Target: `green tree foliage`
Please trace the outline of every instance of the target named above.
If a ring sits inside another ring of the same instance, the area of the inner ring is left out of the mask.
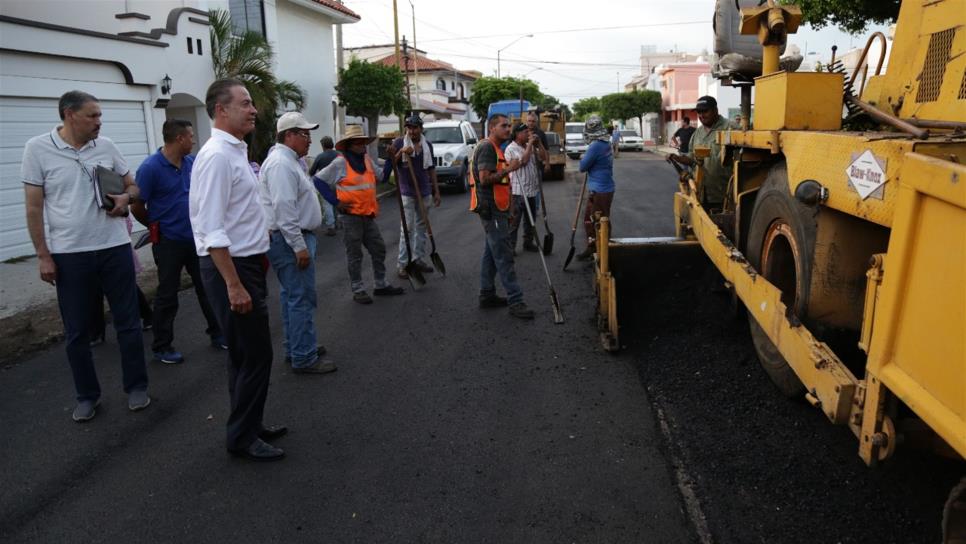
[[[474,83],[469,101],[470,106],[481,119],[485,119],[490,104],[501,100],[512,99],[519,99],[522,91],[523,99],[528,101],[532,104],[539,104],[544,97],[537,84],[533,80],[508,77],[500,78],[485,76],[479,79]]]
[[[897,19],[901,0],[779,0],[783,4],[796,4],[801,8],[804,20],[814,28],[821,28],[830,24],[852,34],[862,33],[870,23],[888,23],[893,22]]]
[[[585,121],[588,115],[596,112],[600,112],[601,108],[600,98],[596,97],[587,97],[574,102],[573,107],[572,106],[574,116],[573,121]]]
[[[216,78],[235,78],[244,82],[258,111],[255,130],[251,136],[249,151],[250,158],[260,162],[275,141],[275,129],[279,111],[288,108],[299,110],[303,109],[306,99],[305,91],[294,82],[276,79],[271,67],[274,53],[272,47],[261,34],[249,31],[239,36],[233,36],[230,13],[223,10],[212,10],[209,15],[210,29],[210,49]]]
[[[339,82],[336,86],[339,105],[345,107],[347,114],[366,118],[368,123],[368,134],[376,136],[379,116],[392,114],[405,115],[409,106],[405,94],[405,81],[403,73],[396,66],[384,66],[354,59],[343,69],[339,71]],[[375,157],[376,141],[370,147],[370,154]]]
[[[606,95],[600,98],[601,113],[603,118],[621,120],[635,118],[639,120],[641,126],[643,127],[643,116],[648,113],[659,112],[662,104],[660,92],[648,90],[637,90],[632,92],[616,93]]]

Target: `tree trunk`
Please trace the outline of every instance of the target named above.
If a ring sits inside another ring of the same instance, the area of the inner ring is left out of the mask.
[[[372,141],[367,148],[367,151],[371,159],[374,161],[379,158],[378,149],[378,123],[379,115],[367,116],[368,128],[367,132],[368,136],[377,138]]]

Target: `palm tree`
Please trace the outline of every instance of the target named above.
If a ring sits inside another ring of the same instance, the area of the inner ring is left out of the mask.
[[[276,79],[272,69],[273,49],[263,35],[249,30],[241,35],[234,35],[230,14],[223,10],[211,10],[209,14],[211,53],[216,78],[235,78],[244,82],[259,113],[249,149],[250,158],[260,162],[275,140],[275,127],[279,110],[291,107],[296,110],[302,110],[306,99],[304,90],[295,82]]]

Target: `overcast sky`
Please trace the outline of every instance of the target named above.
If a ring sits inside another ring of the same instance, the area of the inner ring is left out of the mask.
[[[580,98],[616,92],[639,72],[640,46],[655,45],[660,50],[676,50],[697,53],[713,50],[711,22],[715,0],[600,0],[596,1],[512,0],[489,0],[478,2],[451,0],[414,0],[417,46],[431,57],[449,62],[463,70],[477,70],[486,75],[495,75],[497,50],[501,48],[501,71],[504,76],[526,76],[538,83],[543,91],[570,105]],[[343,26],[345,47],[393,43],[392,0],[344,0],[345,5],[363,17],[360,23]],[[853,37],[834,28],[814,29],[802,26],[797,34],[789,37],[789,42],[827,58],[833,44],[838,45],[840,53],[853,47],[862,47],[871,28],[862,36]],[[409,0],[398,0],[400,33],[411,42],[413,33],[412,11]],[[534,36],[516,41],[519,37],[530,33]]]

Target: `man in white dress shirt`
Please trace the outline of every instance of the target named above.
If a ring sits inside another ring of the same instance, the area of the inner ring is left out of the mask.
[[[189,195],[189,213],[205,289],[229,346],[228,382],[230,395],[230,412],[227,422],[227,450],[234,455],[258,461],[274,461],[282,458],[285,452],[267,443],[288,432],[285,427],[263,427],[263,416],[270,378],[272,351],[266,296],[266,253],[269,249],[268,221],[259,201],[258,182],[249,164],[244,137],[254,129],[257,111],[243,82],[232,79],[219,79],[209,86],[206,96],[206,109],[213,122],[212,135],[195,158]]]
[[[318,123],[309,123],[299,112],[289,112],[282,115],[277,122],[277,142],[262,165],[259,174],[261,198],[269,224],[270,234],[270,247],[267,256],[279,280],[281,307],[286,354],[295,374],[320,374],[336,371],[336,364],[322,358],[325,349],[318,347],[314,319],[317,304],[315,280],[315,257],[317,246],[315,231],[322,225],[322,212],[317,191],[297,159],[307,155],[311,139],[310,131],[318,128]]]

